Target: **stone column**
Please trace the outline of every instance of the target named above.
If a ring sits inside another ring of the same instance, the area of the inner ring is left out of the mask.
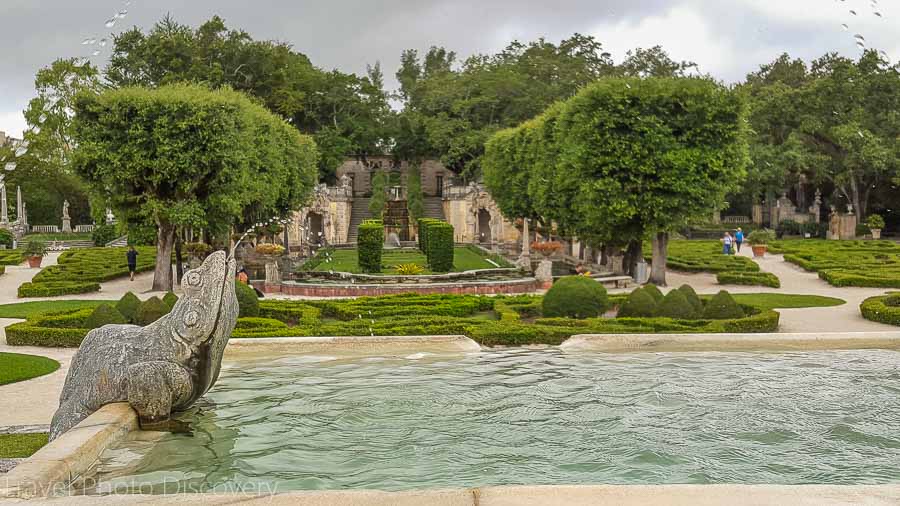
[[[522,269],[530,272],[531,270],[530,248],[529,237],[529,222],[528,218],[523,218],[522,245],[522,250],[516,264]]]
[[[17,209],[16,220],[24,224],[24,209],[22,197],[21,187],[17,185]]]
[[[5,224],[9,223],[8,211],[8,207],[6,186],[4,182],[4,184],[0,184],[0,206],[3,206],[0,209],[0,223]]]

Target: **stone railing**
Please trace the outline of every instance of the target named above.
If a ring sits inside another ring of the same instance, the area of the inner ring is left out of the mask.
[[[91,224],[89,225],[76,225],[75,230],[76,233],[90,233],[94,231],[95,227],[95,226]]]
[[[751,217],[745,216],[723,216],[721,222],[727,224],[748,224],[752,222]]]
[[[36,225],[30,227],[32,233],[59,233],[60,231],[59,226],[55,225]]]

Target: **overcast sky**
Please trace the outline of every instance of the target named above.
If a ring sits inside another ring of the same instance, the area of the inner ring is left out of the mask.
[[[230,27],[246,29],[255,39],[276,39],[290,43],[320,67],[358,73],[364,72],[367,63],[381,62],[391,88],[397,84],[393,77],[402,49],[442,45],[462,55],[500,50],[512,39],[527,41],[543,36],[555,42],[576,32],[594,35],[619,62],[627,49],[661,45],[676,59],[694,60],[702,70],[730,82],[739,81],[749,72],[783,52],[809,60],[832,50],[853,57],[859,55],[853,36],[861,33],[871,47],[885,50],[893,62],[900,57],[900,6],[896,0],[657,0],[191,0],[134,0],[125,8],[121,0],[0,0],[0,130],[18,137],[26,126],[21,112],[34,94],[33,79],[36,71],[58,57],[90,56],[91,49],[80,44],[86,36],[99,38],[134,25],[147,29],[169,12],[179,21],[194,26],[218,13]],[[111,29],[104,28],[104,22],[124,7],[129,13]],[[91,59],[102,65],[107,53]]]

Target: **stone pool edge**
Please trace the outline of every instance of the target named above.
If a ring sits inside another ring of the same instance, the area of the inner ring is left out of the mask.
[[[115,444],[132,431],[138,429],[138,420],[135,412],[128,403],[116,403],[105,405],[76,426],[39,450],[8,473],[0,477],[0,498],[26,498],[43,497],[67,490],[72,480],[83,474],[94,464],[105,449]]]
[[[40,500],[13,500],[16,504],[95,505],[162,504],[166,505],[201,504],[280,505],[331,506],[371,506],[380,505],[403,506],[435,505],[440,506],[593,506],[599,504],[614,504],[622,506],[664,505],[669,506],[755,505],[787,504],[802,506],[856,505],[863,504],[871,506],[894,505],[900,503],[900,484],[877,485],[751,485],[712,484],[708,485],[604,485],[508,486],[393,492],[370,490],[342,491],[299,491],[261,495],[237,493],[227,494],[120,495],[110,496],[71,496]]]
[[[470,338],[462,335],[445,335],[441,336],[365,336],[257,338],[231,338],[225,352],[226,360],[250,354],[263,353],[311,353],[315,352],[332,353],[366,354],[392,352],[399,353],[408,353],[426,351],[441,353],[464,353],[481,351],[481,346]]]
[[[687,334],[585,334],[572,336],[560,345],[560,349],[567,352],[593,351],[608,352],[688,352],[711,351],[808,351],[874,349],[900,350],[900,332],[896,331],[880,332],[793,333]]]

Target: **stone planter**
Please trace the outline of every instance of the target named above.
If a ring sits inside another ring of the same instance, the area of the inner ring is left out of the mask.
[[[32,256],[28,257],[28,263],[30,268],[40,268],[40,267],[42,263],[42,256]]]
[[[873,239],[877,240],[881,238],[881,229],[870,229],[872,236]]]
[[[751,247],[753,254],[754,258],[760,258],[764,257],[767,251],[767,245],[752,245]]]

